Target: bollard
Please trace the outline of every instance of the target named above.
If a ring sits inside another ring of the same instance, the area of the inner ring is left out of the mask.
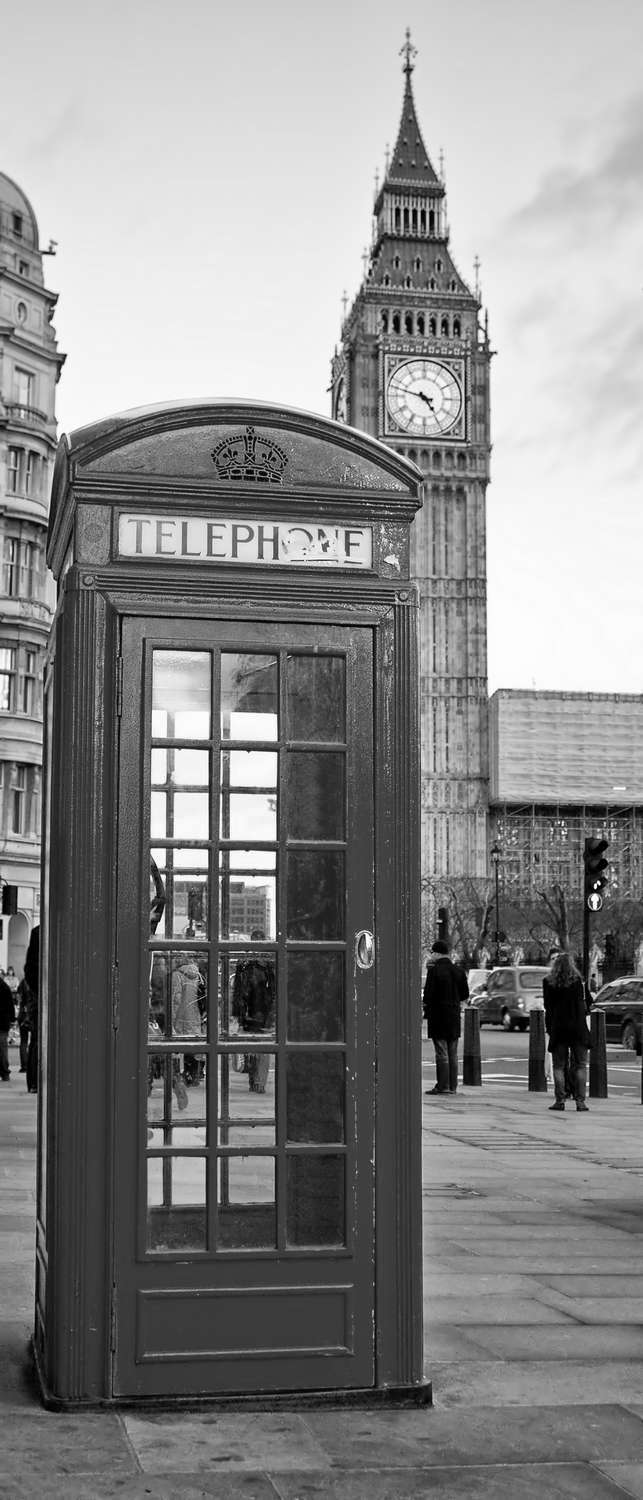
[[[590,1020],[591,1024],[590,1035],[589,1074],[589,1095],[593,1098],[608,1098],[606,1043],[605,1014],[601,1011],[591,1011]]]
[[[535,1092],[547,1092],[547,1082],[545,1074],[545,1027],[544,1008],[535,1006],[530,1012],[529,1021],[529,1051],[528,1074],[528,1090]]]
[[[480,1035],[480,1020],[478,1011],[475,1006],[465,1007],[464,1014],[463,1074],[463,1084],[470,1086],[481,1086],[482,1082],[481,1067]]]

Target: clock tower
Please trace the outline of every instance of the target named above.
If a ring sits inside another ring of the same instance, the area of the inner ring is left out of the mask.
[[[408,31],[402,52],[405,83],[400,128],[381,186],[376,184],[372,242],[361,287],[342,324],[341,343],[332,360],[332,414],[374,435],[415,462],[423,474],[423,507],[413,525],[412,568],[420,599],[420,690],[423,880],[428,921],[439,884],[488,875],[487,846],[488,775],[486,607],[486,490],[489,478],[489,369],[491,352],[477,284],[472,292],[456,267],[450,249],[444,180],[431,164],[418,123],[412,87],[414,49]]]

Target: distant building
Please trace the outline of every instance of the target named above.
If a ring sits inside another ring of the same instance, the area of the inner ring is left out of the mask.
[[[0,874],[4,894],[0,964],[21,974],[30,929],[39,919],[43,659],[55,601],[53,582],[45,569],[45,550],[51,474],[56,441],[55,388],[65,356],[58,352],[52,319],[57,297],[45,288],[36,217],[24,192],[8,177],[0,172]]]
[[[641,902],[643,889],[643,696],[500,690],[490,698],[490,834],[502,850],[501,868],[504,893],[521,901],[558,884],[573,898],[582,893],[584,838],[597,835],[608,840],[608,883],[605,893],[605,919],[617,900]]]

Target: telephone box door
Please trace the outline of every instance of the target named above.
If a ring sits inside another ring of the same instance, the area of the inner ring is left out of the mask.
[[[117,889],[116,1130],[113,1392],[118,1397],[369,1387],[375,1384],[374,1253],[373,635],[367,628],[130,617],[123,621]]]

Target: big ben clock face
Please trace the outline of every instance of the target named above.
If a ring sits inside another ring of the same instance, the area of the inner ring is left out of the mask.
[[[400,431],[417,436],[436,436],[450,432],[458,422],[463,405],[461,384],[453,370],[438,361],[418,357],[396,365],[389,373],[386,388],[386,405],[389,418]]]

